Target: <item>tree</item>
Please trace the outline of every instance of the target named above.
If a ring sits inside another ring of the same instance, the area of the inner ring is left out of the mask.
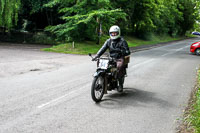
[[[180,29],[179,33],[180,35],[184,35],[188,29],[189,30],[192,29],[194,25],[195,21],[195,10],[196,2],[195,4],[194,0],[179,0],[179,3],[178,8],[181,13],[182,11],[183,16],[183,20],[179,23],[181,28]]]
[[[105,28],[107,32],[107,30],[112,24],[116,24],[117,20],[125,20],[126,15],[122,10],[118,9],[113,9],[110,4],[109,0],[55,0],[46,5],[48,7],[52,7],[58,4],[60,8],[59,12],[64,15],[61,17],[64,21],[64,23],[58,25],[52,26],[47,27],[46,30],[51,32],[55,34],[60,40],[72,41],[77,40],[85,40],[83,39],[92,40],[97,40],[98,36],[99,23],[100,25],[101,23],[103,31]]]
[[[155,20],[155,24],[156,24],[158,28],[157,27],[156,33],[160,34],[167,34],[172,36],[176,36],[179,32],[181,27],[180,26],[180,22],[183,21],[183,13],[179,11],[177,7],[179,3],[178,2],[177,0],[164,0],[166,1],[161,1],[160,7],[159,11],[160,11],[159,19]]]
[[[184,35],[186,31],[191,30],[195,25],[196,29],[199,27],[200,15],[200,4],[199,0],[127,0],[41,0],[0,0],[0,27],[10,30],[12,28],[16,28],[21,29],[24,22],[27,22],[27,30],[29,31],[37,29],[41,29],[43,30],[46,26],[45,30],[50,32],[57,36],[58,40],[66,41],[83,40],[98,40],[98,36],[100,32],[106,34],[110,26],[115,24],[119,25],[122,30],[122,34],[127,33],[143,38],[148,39],[148,36],[152,34],[168,34],[172,36],[180,35]],[[17,27],[13,26],[17,25]]]
[[[172,36],[180,35],[184,35],[186,31],[192,28],[196,17],[194,14],[199,14],[199,12],[197,12],[199,0],[139,0],[141,1],[135,0],[111,0],[113,7],[122,8],[122,10],[128,14],[127,16],[128,24],[123,24],[127,27],[125,28],[128,29],[138,37],[147,38],[149,34],[154,33],[161,35],[164,34],[168,34]]]
[[[127,14],[127,19],[128,21],[124,25],[129,27],[126,27],[130,33],[134,33],[137,37],[145,38],[147,39],[149,35],[150,34],[154,32],[156,30],[157,26],[155,22],[155,21],[159,19],[160,11],[159,9],[160,5],[160,1],[163,1],[161,0],[139,0],[141,1],[135,0],[111,0],[114,6],[119,8],[119,7],[123,9],[128,15]]]
[[[199,31],[200,31],[200,1],[199,0],[195,0],[196,5],[195,8],[195,14],[194,12],[195,19],[194,30]]]
[[[139,37],[147,35],[152,32],[153,32],[156,27],[156,25],[154,23],[154,19],[158,19],[159,12],[158,7],[155,0],[150,1],[148,0],[141,0],[143,1],[138,1],[135,6],[138,8],[135,8],[135,14],[134,18],[136,19],[134,26],[135,24],[135,31],[136,35],[140,36]]]
[[[4,33],[6,28],[7,29],[10,30],[13,26],[17,25],[18,17],[18,15],[20,8],[21,3],[20,0],[0,0],[0,27],[3,27],[4,29]]]
[[[18,24],[22,25],[24,22],[24,20],[28,21],[27,29],[25,29],[29,31],[33,30],[38,29],[43,29],[47,26],[50,25],[57,24],[57,22],[59,18],[56,12],[57,12],[57,8],[52,8],[44,7],[44,4],[46,4],[52,0],[21,0],[21,6],[22,8],[19,15],[19,19],[20,23]]]

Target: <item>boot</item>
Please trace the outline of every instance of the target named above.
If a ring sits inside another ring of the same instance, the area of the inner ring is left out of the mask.
[[[123,85],[119,85],[117,89],[118,92],[123,92]]]
[[[118,92],[123,92],[123,87],[124,81],[124,77],[123,77],[119,79],[119,85],[117,89]]]

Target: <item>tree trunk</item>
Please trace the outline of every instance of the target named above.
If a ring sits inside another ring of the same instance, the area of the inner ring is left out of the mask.
[[[98,44],[100,44],[100,40],[101,32],[100,34],[101,30],[101,26],[100,21],[97,16],[96,20],[97,24],[98,25],[96,30],[97,32],[97,36],[98,36],[96,44],[100,45]]]
[[[47,19],[48,25],[50,25],[48,13],[47,8],[46,11],[45,11]]]
[[[52,11],[50,11],[50,20],[52,26],[53,24],[53,22]]]
[[[6,33],[6,29],[7,28],[3,27],[3,35],[7,34]]]

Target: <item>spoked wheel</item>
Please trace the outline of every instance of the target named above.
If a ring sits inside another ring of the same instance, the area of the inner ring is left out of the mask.
[[[102,76],[97,76],[99,77],[95,77],[93,80],[91,89],[91,93],[92,99],[96,102],[100,102],[104,94],[105,89],[104,78]]]

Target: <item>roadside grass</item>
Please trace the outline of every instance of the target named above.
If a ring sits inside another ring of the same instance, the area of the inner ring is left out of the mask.
[[[180,128],[178,133],[200,133],[200,70],[199,68],[197,75],[197,83],[194,90],[191,95],[191,97],[189,101],[188,106],[185,110],[184,116],[183,123],[184,124],[180,125]]]
[[[200,133],[200,68],[198,71],[198,82],[196,88],[196,94],[194,95],[193,104],[192,104],[190,109],[189,110],[189,114],[186,120],[186,122],[187,122],[189,126],[193,128],[195,133]]]
[[[84,55],[89,53],[94,54],[100,49],[104,42],[108,37],[103,37],[103,39],[101,41],[100,45],[97,45],[96,42],[89,41],[81,42],[75,42],[75,48],[72,47],[72,43],[68,43],[56,45],[50,48],[46,48],[42,49],[43,51],[56,52],[60,53],[75,54],[79,54]],[[151,45],[159,43],[168,42],[172,41],[177,40],[185,39],[187,37],[177,37],[175,38],[167,36],[152,36],[151,40],[144,40],[136,38],[137,37],[126,36],[125,39],[128,43],[129,47],[134,47],[144,45]]]
[[[43,51],[56,52],[61,53],[74,54],[78,54],[85,55],[89,53],[94,54],[101,48],[101,45],[98,45],[94,43],[96,42],[92,42],[88,41],[83,43],[81,42],[76,42],[75,44],[75,48],[73,48],[72,43],[67,43],[54,46],[50,48],[46,48],[42,49]]]
[[[168,36],[155,36],[155,35],[151,37],[151,40],[142,40],[135,37],[125,37],[125,38],[127,41],[129,45],[129,47],[134,47],[144,45],[151,45],[160,43],[173,41],[178,40],[184,39],[187,37],[173,37],[175,38]]]

